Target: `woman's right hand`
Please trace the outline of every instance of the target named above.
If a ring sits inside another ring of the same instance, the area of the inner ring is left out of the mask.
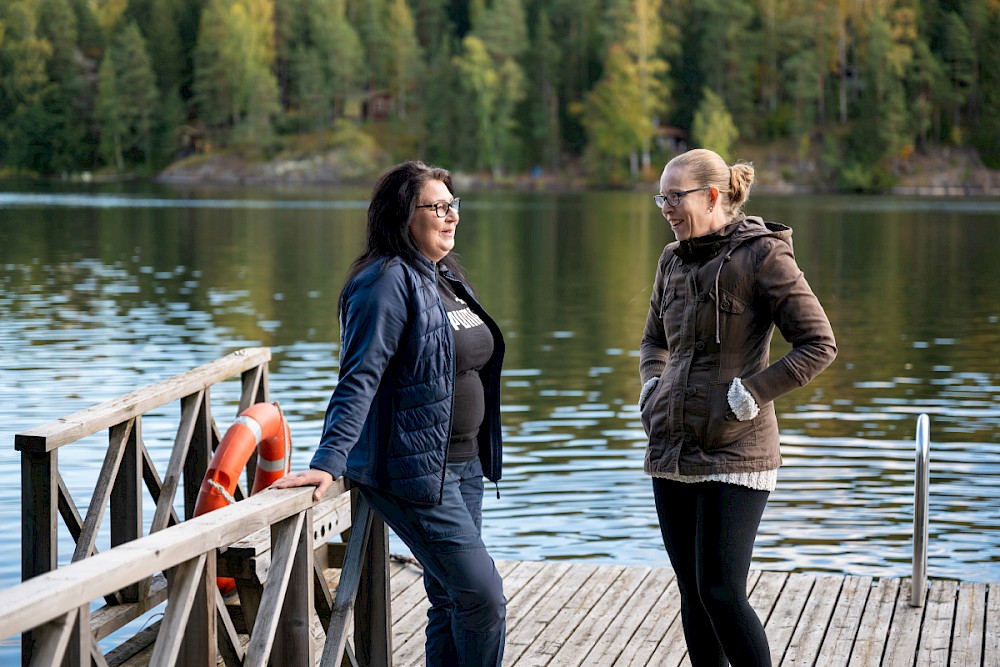
[[[290,474],[283,477],[274,482],[267,488],[272,489],[277,489],[292,488],[304,486],[312,486],[316,487],[313,493],[313,499],[316,503],[321,499],[334,480],[333,476],[329,473],[322,470],[309,468],[310,469]]]
[[[641,390],[638,402],[638,406],[640,411],[644,408],[645,403],[648,397],[655,388],[659,381],[659,376],[654,376],[647,380],[644,384]]]

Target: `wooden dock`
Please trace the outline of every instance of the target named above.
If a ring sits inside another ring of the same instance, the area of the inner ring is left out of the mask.
[[[238,503],[195,517],[195,502],[220,435],[211,410],[210,391],[216,384],[238,378],[241,386],[238,412],[268,399],[268,348],[250,348],[17,435],[14,442],[22,457],[22,582],[0,594],[0,640],[21,636],[22,664],[80,667],[210,665],[237,667],[339,667],[346,662],[374,667],[422,665],[427,603],[418,564],[390,557],[387,528],[345,480],[338,480],[318,503],[309,489],[269,490],[248,497],[254,466],[247,461],[247,484],[237,489]],[[747,581],[752,603],[765,623],[774,665],[831,667],[906,666],[1000,667],[1000,585],[937,580],[918,586],[920,606],[911,606],[909,579],[753,571]],[[508,600],[505,665],[573,667],[689,665],[680,619],[678,589],[670,568],[545,561],[499,561]],[[58,451],[105,431],[109,442],[85,516],[60,473]],[[170,403],[179,405],[174,446],[164,471],[157,469],[143,439],[143,420]],[[71,563],[59,558],[60,518],[74,545]],[[125,628],[166,603],[161,617],[133,635]],[[238,594],[222,597],[215,577],[234,577]],[[156,504],[146,531],[146,497]]]
[[[754,571],[747,582],[752,604],[766,625],[774,666],[811,665],[834,667],[941,665],[964,667],[1000,665],[1000,585],[939,580],[931,581],[924,607],[909,606],[909,579]],[[679,596],[671,569],[559,562],[499,561],[498,565],[509,601],[504,665],[562,667],[645,666],[670,667],[688,665],[679,614]],[[426,604],[419,565],[395,560],[391,566],[393,667],[422,666]]]

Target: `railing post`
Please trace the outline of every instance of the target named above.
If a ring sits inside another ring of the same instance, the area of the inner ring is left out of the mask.
[[[387,526],[376,514],[372,519],[370,537],[361,574],[361,582],[355,607],[356,611],[354,622],[355,652],[359,665],[392,667],[391,606],[389,564],[389,542]]]
[[[22,543],[22,582],[55,569],[58,565],[57,552],[57,529],[58,495],[57,450],[39,452],[21,451]],[[33,653],[34,641],[31,631],[22,634],[21,649],[22,666],[29,664]]]
[[[139,538],[142,534],[143,509],[142,504],[142,460],[140,447],[142,442],[141,416],[135,418],[127,440],[110,496],[110,536],[112,548]],[[122,594],[124,602],[137,602],[145,592],[143,584],[137,583],[123,589]]]
[[[214,452],[215,439],[210,404],[210,391],[207,387],[203,392],[195,421],[193,433],[184,465],[184,504],[185,508],[184,521],[194,517],[194,511],[201,485]]]
[[[927,556],[929,533],[928,506],[929,500],[929,469],[930,427],[928,414],[920,414],[917,421],[915,449],[915,476],[912,571],[910,605],[916,607],[923,607],[927,589]]]
[[[281,607],[279,631],[276,635],[271,654],[271,663],[299,667],[313,667],[316,663],[313,638],[310,623],[311,611],[314,607],[313,600],[313,509],[308,509],[303,514],[303,518],[290,568],[289,581]],[[279,573],[269,571],[268,579],[280,577]]]

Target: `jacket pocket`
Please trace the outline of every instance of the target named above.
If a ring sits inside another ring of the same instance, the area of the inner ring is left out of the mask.
[[[721,310],[729,314],[736,315],[743,313],[747,306],[746,302],[736,296],[731,292],[727,290],[720,290],[720,301],[719,306]]]
[[[640,409],[641,422],[647,436],[649,436],[651,431],[651,425],[652,411],[657,401],[659,395],[664,385],[664,380],[661,375],[658,381],[646,397]]]
[[[730,408],[727,395],[730,382],[712,382],[709,386],[709,397],[710,401],[706,448],[711,450],[732,447],[750,447],[756,445],[756,419],[740,422]]]

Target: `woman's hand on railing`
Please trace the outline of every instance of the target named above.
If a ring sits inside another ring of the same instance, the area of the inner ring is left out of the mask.
[[[321,499],[334,480],[331,474],[322,470],[310,468],[306,470],[290,474],[283,477],[274,482],[267,488],[272,489],[278,489],[291,488],[305,486],[312,486],[316,487],[313,493],[313,500],[317,502]]]

